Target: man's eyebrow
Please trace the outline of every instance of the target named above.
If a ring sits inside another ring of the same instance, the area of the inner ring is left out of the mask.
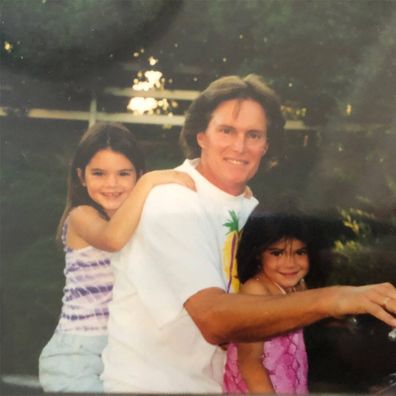
[[[247,130],[250,132],[255,132],[263,134],[266,134],[267,131],[264,129],[256,129],[255,128]]]

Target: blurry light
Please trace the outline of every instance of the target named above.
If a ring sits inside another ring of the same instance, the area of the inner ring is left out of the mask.
[[[140,81],[134,84],[133,83],[132,89],[139,91],[147,91],[152,88],[152,85],[147,81]]]
[[[13,47],[13,46],[10,42],[6,41],[4,43],[4,50],[9,53],[10,52],[12,51]]]
[[[127,108],[135,113],[140,114],[142,114],[146,112],[151,111],[156,108],[157,108],[157,101],[153,98],[152,98],[135,97],[130,100],[128,105]]]
[[[145,49],[144,51],[144,48],[141,48],[140,51],[142,53],[144,53]]]
[[[178,43],[174,43],[174,47],[177,48],[178,47]]]
[[[347,104],[346,109],[346,113],[348,116],[351,115],[352,111],[352,106],[351,104]]]
[[[227,58],[225,56],[222,60],[224,63],[227,62]]]
[[[152,66],[154,66],[157,62],[158,64],[158,59],[157,59],[152,56],[150,57],[149,57],[148,61],[151,67]]]
[[[291,87],[293,87],[293,83],[291,82],[289,82],[288,86]]]
[[[172,84],[173,83],[173,79],[171,78],[169,78],[168,81],[168,83]]]
[[[134,52],[133,55],[133,57],[137,58],[139,55],[139,53],[138,52]]]
[[[239,36],[239,39],[243,39],[244,37],[243,33],[242,35],[241,33]]]
[[[148,81],[151,85],[151,87],[160,87],[160,80],[163,74],[161,73],[163,72],[152,70],[148,70],[150,71],[146,71],[144,74]]]
[[[198,77],[194,77],[193,80],[193,81],[197,82],[195,81],[198,81]]]

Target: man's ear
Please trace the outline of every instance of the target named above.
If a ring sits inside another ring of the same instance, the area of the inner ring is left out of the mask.
[[[202,150],[205,146],[206,134],[205,132],[198,132],[196,136],[196,139],[199,146]]]
[[[86,185],[83,173],[81,168],[78,168],[76,169],[78,178],[79,178],[82,185],[83,186],[85,187]]]
[[[267,152],[269,148],[269,144],[268,141],[267,141],[264,148],[262,156],[264,156]]]

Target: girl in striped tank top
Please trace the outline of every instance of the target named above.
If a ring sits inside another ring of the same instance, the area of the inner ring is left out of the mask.
[[[65,268],[64,272],[66,280],[59,323],[52,338],[44,348],[39,358],[39,377],[43,390],[51,392],[103,392],[103,387],[99,377],[102,371],[101,353],[107,341],[108,304],[112,298],[113,278],[111,267],[111,252],[120,250],[130,239],[138,223],[145,199],[150,190],[156,185],[166,183],[178,183],[194,189],[194,183],[187,174],[173,170],[155,171],[143,174],[145,166],[143,156],[132,133],[123,125],[115,123],[99,123],[89,128],[83,136],[78,146],[69,171],[68,188],[66,206],[59,225],[58,236],[62,239],[65,253]]]

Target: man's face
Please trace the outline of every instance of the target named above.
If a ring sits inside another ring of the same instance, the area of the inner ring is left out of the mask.
[[[248,181],[256,174],[262,157],[268,149],[267,136],[267,119],[265,111],[259,103],[251,99],[233,99],[222,102],[213,112],[211,119],[206,130],[197,134],[197,141],[201,149],[201,160],[197,169],[202,175],[219,188],[228,193],[234,195],[242,194]]]

